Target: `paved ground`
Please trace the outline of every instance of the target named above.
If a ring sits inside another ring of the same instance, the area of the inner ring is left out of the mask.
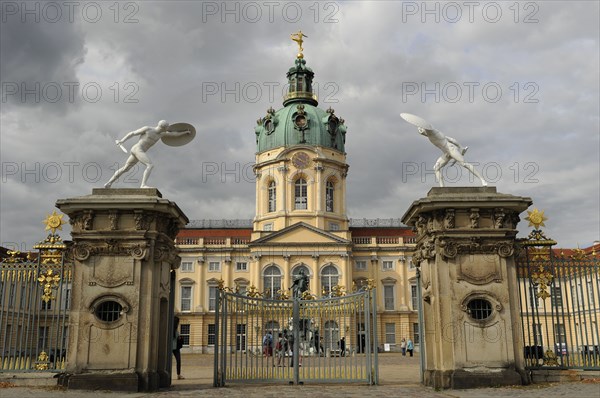
[[[42,397],[47,398],[76,398],[81,397],[126,398],[150,397],[154,398],[171,397],[199,397],[288,398],[292,397],[331,398],[348,397],[352,398],[379,397],[457,398],[500,397],[529,397],[551,398],[558,397],[581,398],[600,398],[600,379],[581,382],[538,384],[527,386],[462,390],[449,390],[439,391],[419,385],[419,368],[418,357],[403,357],[398,354],[381,354],[380,359],[380,385],[373,386],[346,384],[313,385],[293,386],[281,384],[273,385],[231,385],[227,387],[216,389],[212,387],[213,359],[212,355],[182,355],[182,370],[185,380],[175,380],[172,388],[154,393],[115,393],[104,391],[66,391],[57,387],[2,387],[4,383],[0,383],[0,398]]]

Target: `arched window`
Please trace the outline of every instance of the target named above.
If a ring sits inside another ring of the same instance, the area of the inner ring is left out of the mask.
[[[275,181],[271,181],[268,186],[268,212],[272,212],[276,211],[276,186]]]
[[[294,279],[297,278],[300,272],[300,270],[303,270],[304,271],[304,275],[310,276],[311,273],[310,272],[308,268],[308,267],[303,264],[302,264],[293,269],[291,277],[290,287],[292,282],[293,284]]]
[[[339,327],[336,321],[331,320],[325,322],[324,327],[324,335],[325,349],[339,349]]]
[[[277,291],[281,289],[281,273],[278,267],[273,265],[265,268],[263,275],[263,279],[264,291],[268,291],[268,294],[264,296],[267,298],[273,298],[277,297]]]
[[[327,181],[326,186],[326,196],[325,200],[326,204],[326,211],[329,212],[333,212],[334,210],[334,183],[331,181]]]
[[[299,209],[303,210],[307,209],[307,184],[305,178],[300,178],[295,181],[295,209]]]
[[[332,287],[338,285],[339,275],[337,269],[333,265],[329,265],[324,267],[321,273],[321,283],[323,291],[325,296],[327,296],[332,292]]]

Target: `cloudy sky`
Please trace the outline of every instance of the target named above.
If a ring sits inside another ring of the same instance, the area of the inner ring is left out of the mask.
[[[288,70],[298,49],[289,36],[300,29],[308,36],[304,45],[306,62],[314,71],[321,108],[332,107],[348,126],[346,147],[350,169],[347,181],[349,218],[400,218],[413,200],[425,196],[435,182],[431,169],[440,152],[398,116],[402,111],[417,114],[470,148],[466,156],[500,192],[528,196],[548,216],[545,231],[563,247],[585,246],[600,238],[599,2],[595,1],[419,2],[382,1],[280,2],[202,2],[180,1],[108,2],[1,2],[0,78],[1,82],[1,245],[24,250],[45,237],[42,220],[54,210],[55,200],[90,194],[93,187],[101,187],[127,158],[113,143],[130,131],[163,120],[192,123],[198,131],[195,140],[183,148],[157,144],[149,153],[156,166],[149,182],[181,207],[190,219],[252,218],[254,213],[254,183],[251,169],[256,149],[253,128],[269,107],[280,108]],[[479,185],[463,170],[446,168],[447,186]],[[114,187],[139,187],[142,168],[125,175]],[[525,220],[520,225],[522,237],[529,229]]]

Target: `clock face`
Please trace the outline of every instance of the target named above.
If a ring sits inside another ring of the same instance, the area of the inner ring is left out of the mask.
[[[303,152],[297,152],[292,158],[292,163],[295,167],[299,169],[303,169],[307,167],[310,163],[310,159],[309,155]]]

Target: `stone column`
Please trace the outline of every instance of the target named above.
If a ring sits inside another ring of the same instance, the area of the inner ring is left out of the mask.
[[[495,187],[458,187],[454,188],[432,188],[426,197],[413,202],[401,221],[417,230],[417,246],[413,259],[420,268],[423,303],[425,354],[424,383],[435,388],[464,388],[528,383],[528,379],[524,370],[524,364],[517,277],[513,254],[519,215],[533,203],[530,198],[497,193]]]
[[[72,229],[74,270],[69,328],[69,349],[66,372],[59,382],[69,388],[138,391],[153,391],[171,384],[170,358],[172,349],[172,318],[171,271],[179,267],[180,260],[173,242],[178,230],[189,221],[175,203],[163,198],[157,189],[94,189],[92,195],[56,201],[56,206],[71,218]]]

